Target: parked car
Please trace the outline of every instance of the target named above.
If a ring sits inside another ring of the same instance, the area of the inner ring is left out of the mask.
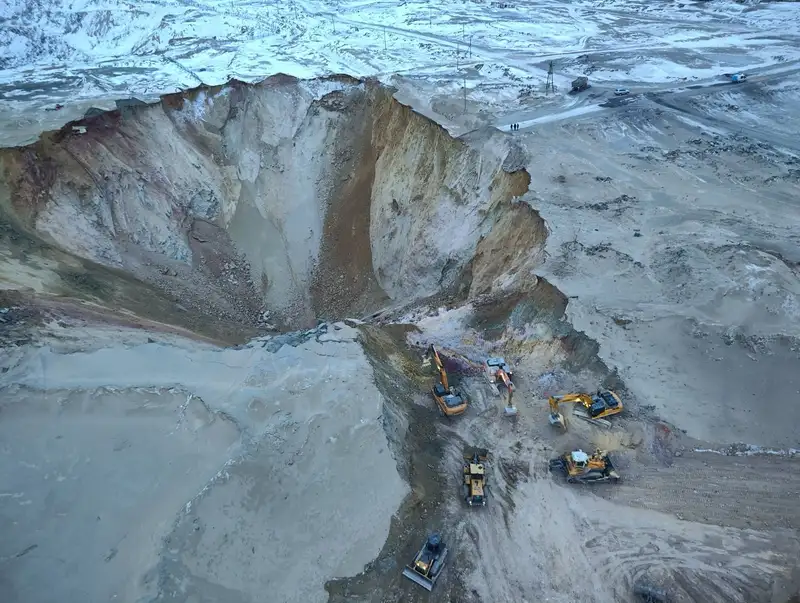
[[[614,94],[618,96],[626,95],[630,93],[630,90],[626,88],[617,88],[614,90]]]

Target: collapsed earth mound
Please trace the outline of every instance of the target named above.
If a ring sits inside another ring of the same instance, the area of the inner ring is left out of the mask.
[[[0,156],[0,203],[11,226],[2,233],[8,256],[18,255],[20,232],[28,243],[25,256],[34,250],[46,258],[34,268],[3,267],[5,279],[42,293],[69,294],[93,278],[106,284],[82,289],[95,301],[127,307],[141,316],[153,311],[151,305],[111,295],[108,283],[130,275],[152,287],[154,299],[164,295],[189,315],[255,327],[261,320],[283,329],[306,328],[319,320],[359,315],[443,293],[470,297],[514,288],[534,278],[530,269],[538,263],[546,234],[544,223],[528,205],[513,201],[528,190],[530,175],[514,166],[514,155],[501,134],[481,133],[466,141],[453,138],[439,126],[393,99],[390,88],[342,77],[302,82],[288,77],[273,77],[256,86],[238,82],[163,97],[157,105],[132,104],[76,122],[28,147],[5,150]],[[69,253],[55,258],[53,248]],[[154,317],[174,325],[181,321]]]

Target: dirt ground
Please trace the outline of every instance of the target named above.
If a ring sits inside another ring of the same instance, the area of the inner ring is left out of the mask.
[[[380,557],[361,576],[328,585],[334,601],[436,600],[485,601],[633,601],[632,584],[643,579],[668,590],[674,601],[786,601],[797,586],[791,571],[800,548],[797,532],[800,513],[793,502],[799,490],[795,459],[778,456],[742,456],[702,453],[702,443],[690,439],[679,430],[634,407],[609,430],[571,417],[567,434],[549,427],[544,396],[551,388],[565,385],[553,374],[538,375],[523,369],[515,372],[517,416],[509,419],[502,411],[504,397],[497,395],[472,371],[457,380],[472,399],[468,414],[448,421],[436,416],[431,397],[412,392],[414,410],[410,432],[417,431],[419,437],[406,439],[408,457],[426,467],[410,475],[413,490],[421,500],[406,501]],[[609,450],[624,480],[618,485],[570,486],[548,474],[547,460],[576,447],[591,451],[595,446]],[[435,528],[447,535],[455,555],[432,596],[399,577],[399,567],[412,556],[427,531]],[[462,453],[472,445],[490,448],[490,501],[486,508],[469,509],[458,497]],[[373,360],[381,355],[366,345],[377,372],[395,377],[390,386],[407,385],[408,367],[402,373]],[[419,349],[408,348],[409,364],[419,357]],[[421,336],[416,328],[407,335],[412,340]],[[424,383],[426,376],[417,368],[415,372]],[[413,421],[424,421],[415,431]],[[430,474],[431,464],[439,470]]]
[[[276,601],[634,602],[633,585],[642,579],[667,590],[676,603],[787,603],[800,589],[800,477],[797,429],[800,356],[796,157],[771,141],[711,129],[645,96],[594,114],[523,129],[513,136],[485,126],[491,116],[471,117],[481,128],[456,139],[373,84],[333,78],[310,82],[274,79],[261,86],[190,91],[128,114],[101,117],[88,138],[48,136],[34,148],[6,150],[0,158],[1,253],[0,474],[0,586],[12,602],[65,601],[252,602],[270,592]],[[626,410],[607,430],[571,417],[567,433],[554,432],[547,420],[547,395],[610,386],[621,394]],[[547,472],[547,460],[568,450],[608,449],[623,479],[618,485],[570,486]],[[441,348],[452,379],[471,399],[466,415],[448,420],[438,415],[429,392],[435,376],[419,362],[429,342]],[[401,576],[402,569],[432,529],[441,531],[453,554],[431,595]],[[459,499],[462,454],[474,446],[490,449],[489,505],[470,510]],[[480,369],[487,355],[504,355],[515,371],[517,417],[508,418]]]

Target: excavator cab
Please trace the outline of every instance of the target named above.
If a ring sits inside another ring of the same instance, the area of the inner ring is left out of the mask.
[[[621,402],[619,398],[615,393],[608,390],[598,390],[596,394],[591,399],[591,403],[587,409],[591,418],[596,418],[616,414],[622,410]]]

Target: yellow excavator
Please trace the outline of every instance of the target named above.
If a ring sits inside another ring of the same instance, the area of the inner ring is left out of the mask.
[[[550,424],[566,430],[566,419],[559,411],[559,404],[573,403],[581,405],[583,409],[576,409],[574,414],[587,421],[604,426],[611,426],[605,418],[621,413],[624,407],[620,398],[615,392],[608,390],[599,390],[593,395],[582,393],[567,394],[558,396],[550,396],[548,402],[550,409],[550,414],[549,418]]]
[[[439,381],[434,383],[432,390],[433,396],[441,413],[447,417],[463,414],[467,408],[467,401],[466,397],[454,387],[449,385],[448,377],[442,361],[435,347],[431,344],[425,354],[423,360],[423,366],[430,366],[431,359],[435,364],[439,374]]]
[[[594,453],[590,455],[581,450],[570,452],[549,461],[549,470],[554,473],[560,474],[565,477],[568,483],[589,483],[605,481],[612,481],[616,482],[621,479],[609,457],[606,451],[596,449]]]

